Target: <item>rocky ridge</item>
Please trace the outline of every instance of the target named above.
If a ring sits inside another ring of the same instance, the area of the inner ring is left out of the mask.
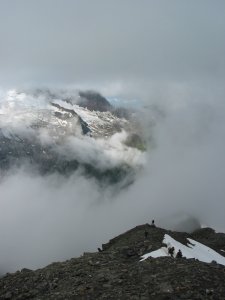
[[[214,299],[216,300],[225,299],[225,266],[215,263],[206,263],[193,259],[177,259],[169,257],[149,258],[147,260],[140,262],[140,256],[150,251],[155,250],[162,246],[162,239],[165,233],[182,243],[186,243],[186,238],[190,237],[200,242],[204,241],[206,245],[213,247],[217,252],[224,256],[225,244],[225,234],[216,233],[211,229],[201,229],[190,234],[179,232],[170,231],[160,228],[155,228],[145,224],[136,227],[102,245],[102,251],[91,253],[84,253],[81,257],[72,259],[64,262],[53,263],[46,267],[35,271],[24,269],[12,274],[6,274],[0,281],[0,299],[122,299],[154,299],[158,300],[163,299]],[[146,239],[143,232],[148,231],[148,236]]]

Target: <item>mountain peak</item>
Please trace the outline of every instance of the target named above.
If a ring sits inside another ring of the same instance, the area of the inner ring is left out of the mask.
[[[103,112],[112,110],[112,105],[108,102],[106,98],[105,98],[99,93],[94,91],[88,90],[90,91],[81,91],[80,90],[79,95],[81,98],[78,104],[83,107],[87,107],[87,109],[92,110]]]

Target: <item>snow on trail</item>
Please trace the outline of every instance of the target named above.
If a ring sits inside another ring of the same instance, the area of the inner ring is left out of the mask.
[[[165,235],[163,241],[164,244],[167,244],[167,247],[163,247],[155,251],[153,251],[142,256],[141,262],[149,257],[157,258],[158,257],[166,256],[170,256],[168,252],[168,248],[173,247],[175,248],[174,255],[175,256],[179,249],[182,251],[183,257],[190,258],[194,258],[200,260],[200,261],[209,263],[213,261],[215,261],[220,264],[225,265],[225,257],[224,257],[212,249],[196,241],[189,238],[187,240],[189,241],[188,246],[186,246],[172,238],[172,237],[166,234]]]

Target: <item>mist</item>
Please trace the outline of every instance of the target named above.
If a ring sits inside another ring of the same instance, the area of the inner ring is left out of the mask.
[[[54,261],[64,260],[80,255],[85,251],[94,251],[111,238],[134,226],[155,220],[157,226],[188,231],[203,225],[225,232],[225,200],[225,161],[224,157],[225,143],[225,1],[157,1],[116,1],[110,2],[98,0],[93,3],[89,1],[65,1],[55,0],[25,1],[0,0],[0,98],[4,100],[6,92],[11,89],[26,90],[46,87],[54,90],[61,89],[70,94],[77,90],[93,89],[99,92],[108,99],[114,97],[124,103],[134,103],[146,143],[146,153],[124,148],[123,142],[126,137],[126,131],[113,135],[109,140],[99,139],[96,143],[88,138],[79,139],[71,138],[56,150],[63,155],[92,163],[102,169],[129,162],[135,167],[135,179],[125,188],[120,184],[100,186],[94,178],[87,177],[80,169],[66,177],[57,173],[42,175],[33,166],[21,164],[19,168],[12,167],[7,173],[0,172],[0,273],[15,271],[24,267],[36,269]],[[21,111],[24,116],[22,124],[15,121],[15,128],[28,136],[33,134],[24,127],[30,122],[25,113]],[[49,143],[53,137],[44,131],[40,131],[38,137],[44,143]],[[16,116],[8,114],[5,119],[0,115],[0,126],[7,129],[7,122]],[[27,101],[31,107],[36,99],[29,97],[20,101]],[[46,101],[39,97],[39,105],[45,107]],[[1,100],[1,110],[5,107]]]
[[[81,173],[77,171],[69,177],[56,174],[41,176],[30,168],[14,169],[1,179],[0,188],[1,195],[0,210],[1,270],[15,270],[23,267],[36,268],[43,266],[53,261],[61,260],[80,255],[85,251],[94,251],[104,243],[114,236],[138,224],[149,222],[154,218],[158,226],[180,230],[189,230],[187,222],[186,227],[182,227],[182,222],[196,220],[201,225],[209,226],[219,231],[225,231],[224,211],[225,207],[224,198],[225,189],[224,185],[225,163],[223,156],[225,146],[224,105],[222,100],[211,101],[211,97],[194,100],[193,94],[186,92],[181,105],[169,106],[161,104],[160,108],[163,114],[156,113],[150,108],[141,113],[143,124],[146,128],[146,138],[151,130],[151,137],[145,158],[133,184],[125,189],[120,189],[120,185],[100,187],[94,179],[87,178]],[[81,149],[86,149],[86,156],[92,155],[93,148],[88,146],[86,148],[81,145]],[[102,159],[95,156],[96,162]],[[79,149],[77,143],[74,149]]]

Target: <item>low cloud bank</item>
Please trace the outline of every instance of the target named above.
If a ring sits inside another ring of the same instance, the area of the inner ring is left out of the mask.
[[[225,142],[224,105],[220,98],[213,99],[209,97],[198,99],[189,95],[181,101],[176,101],[176,105],[158,105],[155,115],[151,106],[145,108],[141,114],[146,133],[150,140],[144,168],[140,172],[135,182],[127,188],[119,190],[117,185],[102,188],[92,179],[84,177],[78,171],[66,178],[56,174],[41,176],[25,168],[13,170],[5,177],[1,177],[0,188],[1,197],[0,204],[0,240],[1,244],[0,259],[0,272],[13,271],[22,267],[37,268],[54,261],[62,260],[79,255],[84,251],[93,251],[114,236],[138,224],[149,222],[154,218],[158,226],[183,230],[202,224],[213,227],[219,231],[225,231],[224,211],[225,207],[224,197],[225,191],[224,179],[225,175],[225,163],[224,156]]]

